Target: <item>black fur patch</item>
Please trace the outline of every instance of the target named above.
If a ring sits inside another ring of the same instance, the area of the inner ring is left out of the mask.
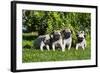
[[[84,38],[82,37],[78,37],[77,39],[79,40],[77,41],[78,43],[82,42]]]
[[[50,39],[46,40],[43,42],[47,45],[51,44],[50,43]]]
[[[53,37],[53,41],[56,41],[60,39],[60,35],[58,34],[54,34]]]
[[[71,33],[69,32],[64,32],[64,34],[63,39],[67,39],[71,37]]]
[[[47,37],[43,37],[39,39],[42,41],[45,41],[45,38]]]

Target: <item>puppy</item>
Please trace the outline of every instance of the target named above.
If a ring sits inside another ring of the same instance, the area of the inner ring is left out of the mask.
[[[39,47],[42,52],[43,50],[43,48],[46,47],[49,52],[50,48],[49,50],[50,41],[50,37],[48,33],[47,35],[40,35],[35,41],[35,46]]]
[[[65,51],[64,47],[63,49],[62,38],[61,33],[58,29],[57,31],[55,31],[51,34],[51,38],[53,51],[55,51],[56,46],[57,47],[59,47],[63,50],[61,51]]]
[[[79,33],[78,31],[77,38],[76,49],[77,51],[79,47],[83,48],[83,51],[85,49],[86,45],[86,38],[85,40],[86,35],[85,35],[84,31],[80,31]]]
[[[65,29],[61,31],[62,36],[63,40],[63,48],[67,48],[65,47],[68,46],[68,50],[70,50],[72,42],[72,38],[71,31],[70,29]]]

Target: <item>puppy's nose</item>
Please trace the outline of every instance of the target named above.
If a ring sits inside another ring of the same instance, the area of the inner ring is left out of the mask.
[[[82,37],[77,37],[80,39],[85,39]]]
[[[82,41],[84,38],[82,37],[77,37],[79,38],[77,39]]]

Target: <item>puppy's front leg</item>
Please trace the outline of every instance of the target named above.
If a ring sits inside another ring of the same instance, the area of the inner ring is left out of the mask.
[[[61,44],[62,52],[66,51],[65,50],[65,45],[61,43],[60,46]]]
[[[43,48],[45,44],[42,42],[41,41],[40,48],[42,52],[43,50]]]
[[[76,44],[76,50],[78,50],[78,46],[80,45]]]
[[[66,51],[64,50],[66,49],[62,47],[62,52]]]
[[[83,46],[82,44],[83,51],[85,49],[85,45],[84,47],[85,43]]]
[[[55,44],[52,44],[53,51],[55,51]]]
[[[46,45],[47,50],[49,51],[50,50],[48,45]]]
[[[68,47],[68,50],[70,50],[71,46],[71,42]]]
[[[85,42],[84,47],[88,46],[87,45],[85,40]]]

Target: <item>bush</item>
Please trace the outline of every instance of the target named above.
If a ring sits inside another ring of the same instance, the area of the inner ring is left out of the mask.
[[[29,32],[35,32],[37,31],[39,35],[44,35],[42,34],[50,33],[55,30],[66,28],[70,28],[73,32],[73,34],[75,31],[75,33],[80,30],[84,30],[85,32],[89,32],[90,34],[91,15],[90,13],[86,13],[70,12],[64,12],[48,11],[35,11],[27,10],[23,10],[23,26],[28,28],[26,30]],[[75,36],[74,34],[73,35]]]

